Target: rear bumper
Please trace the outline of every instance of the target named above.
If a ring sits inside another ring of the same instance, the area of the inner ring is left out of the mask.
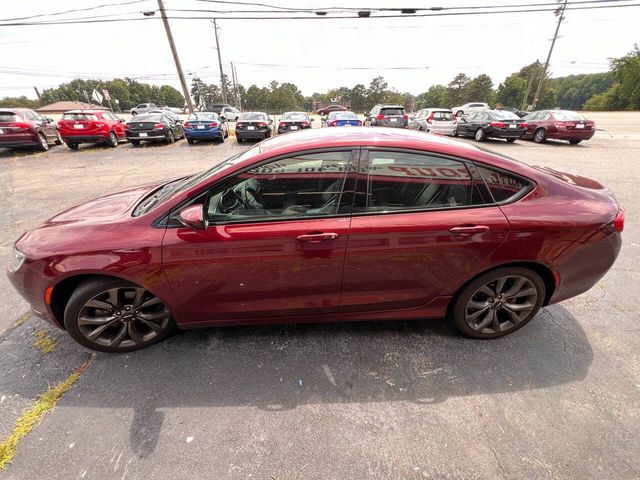
[[[566,140],[586,140],[591,139],[594,135],[596,131],[590,130],[574,130],[570,131],[565,131],[547,132],[547,139]]]
[[[452,126],[431,126],[427,128],[427,132],[436,134],[447,135],[453,135],[456,131],[456,126],[454,125]]]
[[[490,128],[485,130],[486,136],[493,138],[521,138],[525,134],[526,130],[524,129],[516,129],[512,130],[504,129],[506,130],[501,130]]]
[[[127,131],[126,136],[128,140],[141,141],[149,141],[166,140],[166,135],[164,131],[159,133],[153,132],[135,132]],[[140,133],[147,133],[147,136],[140,136]]]
[[[380,127],[395,128],[408,128],[408,124],[405,120],[405,122],[391,123],[386,124],[376,123],[372,123],[372,126]]]
[[[102,143],[107,142],[110,138],[100,135],[66,135],[62,134],[63,141],[66,143]]]
[[[310,126],[308,127],[304,127],[300,126],[296,129],[284,128],[278,128],[278,133],[281,134],[290,132],[294,132],[306,129],[311,128]]]
[[[218,139],[223,137],[224,133],[219,127],[214,129],[206,130],[189,130],[185,129],[184,131],[186,139]]]
[[[253,131],[243,130],[236,130],[236,138],[248,138],[252,139],[261,138],[265,138],[270,130],[257,130]]]
[[[37,136],[30,133],[13,133],[11,134],[0,134],[0,148],[5,147],[11,148],[12,147],[24,147],[33,146],[39,144]]]

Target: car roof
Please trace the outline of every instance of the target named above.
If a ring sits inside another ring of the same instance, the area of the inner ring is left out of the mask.
[[[397,104],[380,104],[380,107],[383,108],[400,108],[404,109],[405,107],[401,105]]]

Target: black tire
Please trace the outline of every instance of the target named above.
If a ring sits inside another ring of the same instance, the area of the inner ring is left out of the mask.
[[[508,138],[505,140],[509,143],[513,143],[518,139],[514,138]]]
[[[135,147],[136,147],[140,146],[141,142],[138,140],[131,140],[130,143]]]
[[[482,128],[478,128],[480,129],[477,129],[474,135],[474,139],[479,142],[482,142],[486,140],[486,136],[485,132]]]
[[[226,130],[225,128],[224,138],[228,138],[229,136],[229,132],[228,127]]]
[[[175,143],[175,136],[172,130],[170,128],[166,136],[166,141],[168,144],[172,144]]]
[[[583,140],[579,139],[573,139],[569,140],[569,143],[572,145],[576,145],[578,144]]]
[[[194,142],[195,141],[191,138],[186,138],[188,143],[189,144],[193,144]]]
[[[79,144],[74,142],[67,142],[66,144],[69,149],[74,150],[78,150],[79,146]]]
[[[546,131],[542,128],[539,128],[534,132],[533,137],[533,141],[540,144],[545,143],[547,139]]]
[[[175,324],[168,309],[151,293],[131,283],[117,279],[93,279],[80,284],[72,294],[66,306],[64,314],[64,327],[75,341],[89,349],[106,352],[127,352],[140,349],[162,340],[174,330]],[[111,307],[114,302],[107,303],[110,291],[117,290],[116,298],[121,299],[123,304],[131,302],[126,312],[120,303],[115,308],[103,309],[90,306],[92,302]],[[139,303],[148,303],[152,299],[157,302],[151,306],[136,310],[135,289],[143,290]],[[140,320],[135,312],[163,317],[154,319],[155,328],[148,327],[149,320]],[[104,327],[105,323],[96,321],[101,317],[114,319],[108,321],[108,326],[101,331],[94,340],[87,338],[100,327]],[[120,344],[113,345],[122,329],[126,330]],[[89,322],[85,319],[93,319],[94,323]],[[135,336],[139,336],[139,341],[134,340]],[[83,325],[80,318],[85,318]]]
[[[39,133],[38,136],[38,144],[36,148],[40,151],[45,152],[49,150],[49,145],[45,135],[43,133]]]
[[[244,139],[240,138],[242,137],[236,136],[236,138],[238,143],[243,143],[244,141]]]
[[[535,316],[543,304],[545,296],[545,284],[541,277],[535,272],[527,268],[515,267],[504,267],[484,273],[466,285],[456,294],[449,310],[449,317],[461,333],[471,338],[484,339],[496,338],[509,334],[525,325]],[[487,294],[491,291],[498,292],[498,296],[492,297]],[[506,296],[513,290],[520,297]],[[520,290],[516,290],[521,278],[523,282]],[[515,321],[513,315],[522,316]],[[486,326],[481,325],[487,321],[491,322]],[[531,291],[531,295],[522,295]],[[513,311],[506,306],[514,307]]]
[[[459,117],[463,116],[464,114],[465,113],[461,110],[460,110],[456,112],[456,116]]]
[[[226,138],[224,134],[218,139],[219,144],[220,143],[224,143],[225,142],[225,138]]]
[[[109,136],[108,145],[110,147],[114,148],[118,146],[118,142],[116,134],[114,132],[110,132]]]
[[[62,138],[59,132],[60,131],[56,131],[56,136],[55,145],[61,145],[64,143]]]
[[[132,112],[131,113],[132,116],[136,116],[137,114],[138,113],[134,111]]]

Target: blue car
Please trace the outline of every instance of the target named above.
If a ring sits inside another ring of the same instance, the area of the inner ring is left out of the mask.
[[[328,127],[341,126],[362,126],[362,122],[358,119],[355,113],[350,111],[336,111],[329,114],[324,123],[324,126]]]
[[[221,118],[214,112],[199,112],[190,114],[183,126],[185,136],[189,144],[193,144],[196,140],[201,141],[212,140],[222,142],[229,136],[228,128],[228,124],[225,119]]]

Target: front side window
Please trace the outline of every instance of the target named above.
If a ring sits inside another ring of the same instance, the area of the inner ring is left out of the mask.
[[[352,151],[340,151],[305,154],[278,160],[253,168],[238,175],[231,184],[226,182],[222,188],[217,187],[212,190],[206,206],[206,211],[210,222],[278,220],[295,218],[334,215],[338,213],[340,206],[348,206],[351,202],[351,196],[342,192]]]
[[[481,199],[472,198],[474,181],[469,171],[463,162],[424,154],[382,151],[370,151],[366,175],[358,175],[358,194],[356,198],[356,212],[383,212],[455,208],[484,203]],[[366,186],[362,188],[363,181]]]

